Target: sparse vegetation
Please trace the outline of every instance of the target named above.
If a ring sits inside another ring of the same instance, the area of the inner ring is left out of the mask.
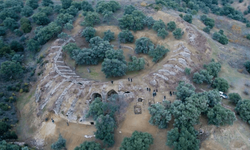
[[[51,145],[51,149],[56,150],[60,150],[64,148],[66,148],[66,140],[63,138],[61,134],[59,134],[58,140],[56,142]]]

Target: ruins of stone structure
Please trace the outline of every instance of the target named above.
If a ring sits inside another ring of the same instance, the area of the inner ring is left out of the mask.
[[[75,42],[73,36],[66,41],[60,39],[56,40],[47,52],[46,59],[48,63],[44,67],[43,75],[40,80],[39,84],[37,86],[35,96],[35,100],[37,103],[37,113],[38,117],[42,113],[44,109],[52,111],[56,114],[70,122],[90,124],[90,121],[85,118],[85,114],[87,113],[90,102],[97,97],[101,97],[104,102],[111,93],[117,93],[121,100],[130,102],[141,98],[146,104],[154,102],[156,101],[152,99],[152,94],[146,90],[147,87],[156,88],[162,93],[168,90],[174,90],[180,80],[185,80],[184,71],[186,67],[191,68],[198,68],[203,64],[195,64],[201,61],[202,57],[206,57],[203,55],[212,51],[207,44],[206,38],[200,33],[187,24],[185,30],[186,34],[186,40],[173,45],[170,53],[168,54],[169,58],[161,61],[162,66],[152,70],[149,74],[133,78],[133,82],[130,82],[126,79],[115,80],[113,85],[109,82],[100,82],[81,78],[74,70],[65,64],[62,54],[62,47],[70,42]]]

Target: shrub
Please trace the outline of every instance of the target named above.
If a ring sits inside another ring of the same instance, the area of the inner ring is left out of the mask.
[[[4,27],[0,27],[0,36],[4,36],[6,33],[6,28]]]
[[[246,123],[250,124],[250,114],[249,116],[250,112],[250,100],[240,100],[237,104],[235,110],[239,115],[241,119],[245,122],[248,122]]]
[[[181,39],[183,34],[185,33],[179,28],[178,28],[173,31],[173,36],[174,34],[175,39]]]
[[[164,39],[165,39],[166,36],[168,36],[168,32],[163,28],[161,29],[159,29],[157,35],[158,36]]]
[[[213,59],[209,64],[204,64],[204,67],[208,72],[211,76],[216,77],[217,77],[219,72],[220,72],[221,66],[221,64],[217,62],[216,63]]]
[[[82,143],[83,144],[80,144],[79,148],[78,146],[73,150],[104,150],[102,149],[100,144],[93,141],[86,141]]]
[[[235,104],[236,104],[241,100],[241,96],[237,93],[231,93],[227,96],[229,96],[229,100]]]
[[[185,15],[183,18],[186,22],[191,23],[192,23],[192,15]]]
[[[139,60],[136,56],[132,56],[131,58],[131,62],[128,62],[128,71],[138,71],[144,69],[145,62],[144,58],[139,58]]]
[[[86,38],[85,39],[88,43],[90,40],[90,39],[94,37],[96,32],[94,28],[90,27],[86,27],[82,32],[82,34],[81,35]]]
[[[204,29],[203,27],[203,31],[209,34],[210,32],[210,28],[209,27],[205,27]]]
[[[17,52],[25,50],[24,49],[24,48],[22,44],[21,44],[17,41],[12,41],[10,45],[10,48],[15,51]]]
[[[249,41],[250,39],[250,34],[247,34],[246,37]]]
[[[32,8],[28,6],[24,6],[22,9],[21,14],[23,16],[28,17],[32,15],[33,13],[33,9]]]
[[[191,71],[191,68],[185,68],[185,71],[184,71],[186,75],[190,75]]]
[[[171,32],[175,30],[176,29],[176,25],[174,21],[170,21],[167,25],[167,30],[171,31]]]
[[[153,57],[153,62],[155,62],[155,63],[159,61],[167,52],[168,52],[170,51],[163,46],[157,45],[158,46],[154,49],[150,49],[148,53],[149,55],[149,56]]]
[[[38,4],[38,0],[27,0],[26,3],[26,5],[32,7],[30,8],[36,9],[39,5]]]
[[[6,61],[2,63],[1,66],[0,71],[0,75],[6,80],[16,79],[20,78],[23,74],[23,70],[21,65],[17,62]]]
[[[72,0],[61,0],[62,6],[63,9],[67,9],[71,6]]]
[[[81,24],[81,25],[86,26],[94,26],[96,24],[100,23],[100,19],[98,14],[95,12],[88,12],[84,19],[84,20]]]
[[[244,63],[244,65],[247,71],[250,73],[250,61],[248,61]]]
[[[43,6],[47,6],[52,5],[54,4],[52,0],[43,0],[42,3]]]
[[[137,9],[132,5],[127,5],[126,7],[125,5],[124,11],[124,15],[129,14],[133,14],[131,13]]]
[[[150,50],[154,50],[154,45],[150,39],[145,37],[143,37],[141,38],[136,40],[135,45],[136,43],[135,51],[137,54],[142,53],[147,54]]]
[[[214,19],[210,18],[205,15],[202,15],[201,17],[201,21],[208,27],[211,29],[213,28],[215,23]]]
[[[208,119],[208,123],[211,124],[218,126],[228,125],[232,125],[235,120],[236,120],[236,116],[235,116],[234,112],[231,111],[225,108],[220,105],[218,105],[214,106],[215,107],[209,109],[207,115]]]
[[[219,33],[217,32],[216,32],[214,33],[212,38],[220,43],[224,45],[228,44],[228,39],[224,34],[220,34],[224,32]],[[223,31],[222,29],[221,31]]]
[[[63,46],[63,49],[62,47],[63,51],[67,52],[70,56],[72,59],[73,55],[72,52],[74,51],[72,50],[77,50],[80,48],[75,44],[77,43],[68,43],[67,45]]]
[[[96,8],[96,12],[101,13],[105,12],[106,11],[110,11],[114,13],[115,12],[121,8],[120,4],[118,2],[114,1],[110,1],[108,2],[104,1],[100,1],[98,2],[97,3]]]
[[[134,41],[134,37],[131,31],[127,30],[122,30],[118,35],[119,41],[122,43],[132,43]]]
[[[114,34],[114,32],[112,32],[109,30],[108,30],[104,32],[104,35],[103,40],[110,42],[111,41],[115,39]]]
[[[165,23],[161,20],[157,21],[156,20],[153,26],[153,28],[157,33],[159,29],[165,29],[166,27]]]
[[[153,145],[153,139],[152,135],[146,132],[142,132],[134,131],[132,134],[132,136],[128,138],[129,137],[125,137],[122,142],[120,149],[121,150],[135,149],[133,150],[141,149],[149,149],[149,147],[152,143]]]
[[[18,22],[13,19],[8,17],[9,18],[6,18],[3,22],[4,26],[9,29],[13,31],[18,28],[19,28],[19,24],[17,23]]]
[[[94,10],[92,6],[89,2],[85,1],[82,1],[81,5],[81,9],[84,11],[88,12],[89,11],[93,12]]]
[[[215,80],[213,82],[212,87],[218,89],[218,90],[223,92],[227,92],[228,88],[229,88],[229,84],[228,84],[227,80],[226,80],[223,78],[215,78]]]
[[[47,15],[44,13],[39,12],[39,13],[34,14],[32,17],[32,18],[37,25],[45,25],[49,24],[50,21]]]
[[[60,150],[66,147],[66,140],[60,135],[62,134],[59,134],[59,138],[58,138],[57,142],[56,142],[51,145],[51,149],[56,150]]]

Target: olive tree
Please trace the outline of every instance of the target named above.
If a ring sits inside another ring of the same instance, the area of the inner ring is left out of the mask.
[[[99,23],[100,23],[100,19],[98,13],[94,12],[88,12],[86,16],[85,15],[84,20],[81,24],[81,25],[86,26],[93,26]]]
[[[195,93],[195,89],[191,84],[187,84],[184,82],[180,82],[176,89],[177,91],[176,93],[177,99],[181,99],[179,100],[185,101],[185,99],[189,97]]]
[[[192,23],[192,15],[185,15],[183,18],[186,22],[191,23]]]
[[[229,96],[229,100],[235,104],[236,104],[242,99],[240,95],[237,93],[229,93],[228,96]]]
[[[176,23],[174,21],[170,21],[167,25],[167,30],[171,31],[171,32],[175,30],[176,28]]]
[[[150,134],[146,132],[141,132],[135,131],[133,132],[131,137],[125,137],[122,142],[120,149],[121,150],[148,150],[151,144],[153,144],[153,140],[154,140],[151,134]]]
[[[108,30],[104,32],[104,35],[103,40],[110,42],[111,41],[115,39],[114,32],[112,32],[109,30]]]
[[[142,53],[147,54],[149,51],[154,50],[154,45],[150,39],[145,37],[143,37],[141,38],[136,40],[135,45],[136,43],[135,51],[137,54]]]
[[[240,100],[237,104],[235,110],[240,117],[243,121],[248,123],[249,125],[250,123],[250,100]]]
[[[165,23],[161,20],[158,20],[157,22],[156,20],[153,26],[153,28],[157,33],[159,29],[165,29],[166,27]]]
[[[57,141],[58,142],[56,142],[51,145],[51,149],[56,150],[60,150],[64,148],[66,148],[66,141],[62,136],[60,133]]]
[[[229,88],[229,84],[228,84],[227,80],[226,80],[223,78],[215,78],[215,79],[212,84],[212,87],[218,89],[218,90],[223,92],[227,92],[228,88]]]
[[[21,11],[21,15],[27,17],[31,16],[33,13],[33,9],[32,8],[28,6],[24,6]]]
[[[173,36],[174,34],[175,39],[181,39],[183,34],[185,33],[180,29],[182,28],[178,28],[173,31]]]
[[[39,5],[38,4],[38,0],[27,0],[26,3],[26,5],[32,7],[30,8],[36,9]]]
[[[69,43],[66,45],[62,47],[64,48],[62,48],[64,52],[66,52],[70,55],[71,59],[73,56],[72,52],[74,51],[72,50],[76,50],[80,49],[77,45],[76,43]]]
[[[6,18],[3,22],[4,26],[9,29],[13,31],[18,28],[19,28],[19,24],[17,23],[18,22],[13,19],[8,17],[9,18]]]
[[[155,63],[159,61],[168,51],[169,53],[169,50],[163,46],[159,45],[158,44],[156,48],[152,50],[152,49],[148,51],[149,56],[153,57],[153,62],[155,62]]]
[[[145,62],[144,58],[137,58],[136,56],[132,56],[131,58],[131,62],[128,62],[128,71],[138,71],[144,69]]]
[[[134,41],[134,37],[131,31],[127,30],[122,30],[118,35],[119,41],[122,43],[132,43]]]
[[[113,146],[115,142],[114,139],[114,131],[116,127],[116,123],[114,119],[115,118],[113,118],[109,115],[100,115],[96,120],[96,124],[95,126],[97,130],[98,131],[94,132],[96,138],[102,140],[103,140],[104,145],[107,145],[109,147]]]
[[[90,40],[90,39],[94,37],[96,32],[94,28],[90,27],[87,27],[82,31],[81,36],[85,37],[85,39],[88,43]]]
[[[72,58],[75,60],[76,64],[81,65],[97,65],[99,61],[97,60],[99,60],[96,53],[93,49],[85,48],[81,50],[77,49],[72,51]]]
[[[193,127],[189,125],[190,126],[181,126],[180,128],[176,128],[176,127],[169,131],[167,135],[167,142],[166,144],[171,147],[173,147],[173,150],[199,150],[199,146],[200,142],[196,135],[197,135],[197,131]]]
[[[81,144],[80,145],[80,146],[75,147],[75,149],[73,150],[104,150],[102,149],[100,144],[93,141],[85,141]]]
[[[45,6],[53,5],[55,3],[51,0],[42,0],[42,5]]]
[[[161,129],[166,128],[168,127],[168,123],[169,123],[172,117],[171,114],[170,110],[166,109],[167,108],[162,105],[158,103],[156,104],[151,105],[148,109],[151,116],[150,120],[149,121],[150,124],[158,126]]]
[[[218,105],[214,106],[215,107],[209,109],[207,115],[208,119],[208,123],[211,124],[218,126],[228,125],[232,125],[235,120],[236,120],[236,116],[235,116],[234,112],[231,111],[225,108],[220,105]]]
[[[4,79],[8,81],[9,80],[15,79],[13,80],[20,78],[23,74],[23,69],[21,65],[19,64],[21,63],[9,61],[4,61],[6,62],[1,63],[0,74],[0,76]]]
[[[72,2],[72,0],[61,0],[63,10],[64,9],[66,9],[70,7]]]
[[[205,92],[203,93],[207,96],[208,100],[208,103],[210,107],[213,107],[221,102],[221,100],[220,95],[218,90],[211,90],[207,92]]]
[[[45,13],[40,12],[35,14],[32,16],[32,18],[37,25],[45,25],[49,24],[50,21],[48,17]]]
[[[106,78],[113,77],[117,77],[124,76],[126,73],[127,69],[127,65],[123,62],[117,59],[109,59],[105,58],[102,64],[102,71],[105,73],[106,77]]]
[[[105,57],[107,51],[113,49],[113,46],[107,41],[105,41],[98,36],[95,37],[90,39],[90,46],[96,54],[99,61],[102,61]],[[117,52],[119,51],[115,51],[115,54],[119,53]],[[112,60],[114,58],[113,56]],[[123,54],[122,55],[123,57]]]

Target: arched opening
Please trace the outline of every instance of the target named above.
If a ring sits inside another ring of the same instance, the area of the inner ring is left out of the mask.
[[[94,125],[94,122],[90,122],[91,125]]]
[[[138,102],[143,102],[143,99],[142,98],[138,98]]]
[[[82,83],[78,82],[79,85],[84,85]]]
[[[116,94],[118,95],[118,93],[114,90],[113,89],[111,90],[107,93],[107,100],[111,95]]]
[[[126,91],[125,93],[130,93],[130,91]]]
[[[102,99],[102,98],[101,94],[97,93],[93,93],[91,99],[92,101],[96,98],[98,97]]]

